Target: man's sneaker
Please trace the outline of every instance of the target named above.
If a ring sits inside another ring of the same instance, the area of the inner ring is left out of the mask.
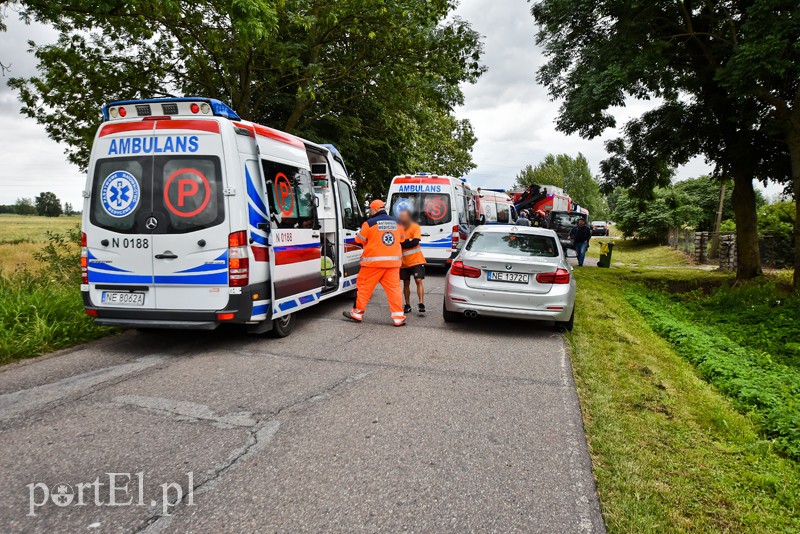
[[[418,307],[418,313],[421,315],[425,315],[426,313],[426,309],[424,304],[420,303]]]
[[[404,321],[400,323],[394,323],[394,326],[397,327],[401,327],[406,326],[406,322]]]
[[[404,313],[408,314],[412,312],[412,307],[408,304],[407,303],[404,307]]]

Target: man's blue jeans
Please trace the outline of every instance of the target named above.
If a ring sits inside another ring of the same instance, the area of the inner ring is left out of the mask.
[[[575,248],[577,256],[579,266],[583,266],[586,254],[589,244],[588,242],[584,242],[576,244]]]

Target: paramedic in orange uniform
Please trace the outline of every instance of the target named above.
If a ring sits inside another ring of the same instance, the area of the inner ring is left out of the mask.
[[[425,266],[426,260],[422,252],[420,244],[422,234],[420,225],[413,221],[410,210],[402,210],[399,215],[399,221],[404,230],[405,240],[401,243],[402,251],[402,265],[400,271],[400,278],[403,282],[403,292],[405,300],[404,312],[409,314],[412,310],[410,303],[410,278],[414,277],[419,302],[418,309],[419,315],[424,315],[426,311],[424,303],[424,290],[423,281],[425,277]]]
[[[396,219],[386,213],[384,201],[374,200],[370,205],[370,217],[362,226],[356,237],[356,242],[364,246],[360,264],[360,269],[357,280],[357,294],[354,308],[348,312],[343,312],[344,316],[356,322],[361,322],[367,306],[376,286],[379,282],[387,295],[392,320],[395,326],[404,326],[406,317],[403,311],[399,272],[402,261],[401,242],[405,239],[402,228]]]

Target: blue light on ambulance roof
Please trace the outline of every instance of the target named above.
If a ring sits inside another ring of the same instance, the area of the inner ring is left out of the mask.
[[[332,154],[340,159],[343,159],[340,153],[336,147],[332,144],[323,144],[322,146],[328,149]]]
[[[201,97],[177,97],[173,98],[160,98],[150,99],[128,100],[114,101],[107,104],[102,107],[102,111],[104,120],[109,120],[109,107],[123,105],[147,104],[158,103],[181,102],[205,102],[209,104],[214,115],[226,118],[232,120],[241,120],[237,113],[231,108],[221,101],[216,99]]]

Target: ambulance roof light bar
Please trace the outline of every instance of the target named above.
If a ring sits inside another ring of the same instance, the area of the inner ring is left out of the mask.
[[[118,112],[120,117],[126,117],[125,106],[132,106],[131,112],[136,108],[138,116],[147,116],[150,112],[145,112],[150,106],[159,104],[163,106],[182,104],[181,109],[188,104],[191,106],[191,112],[195,114],[199,112],[194,109],[201,109],[205,106],[209,106],[205,109],[210,112],[215,116],[223,117],[232,120],[241,120],[238,114],[232,109],[224,103],[216,99],[200,97],[178,97],[174,98],[163,98],[132,100],[113,101],[103,106],[102,111],[105,122],[116,117]],[[174,113],[164,113],[171,115],[178,114],[176,108]],[[132,113],[131,118],[135,117]]]

